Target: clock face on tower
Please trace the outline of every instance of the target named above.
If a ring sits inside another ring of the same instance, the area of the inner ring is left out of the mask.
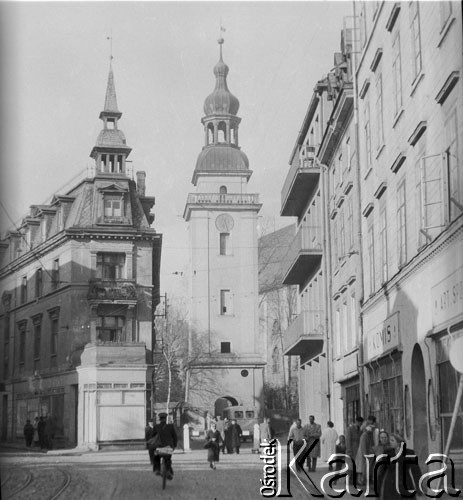
[[[233,229],[234,223],[233,217],[231,215],[227,214],[220,214],[216,219],[215,224],[218,231],[223,232],[229,232]]]

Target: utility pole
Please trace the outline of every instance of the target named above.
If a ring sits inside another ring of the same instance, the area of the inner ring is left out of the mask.
[[[151,354],[152,352],[151,361],[152,366],[151,383],[151,419],[155,417],[156,384],[156,370],[160,351],[158,348],[157,329],[156,322],[156,318],[167,318],[167,294],[165,294],[160,296],[159,306],[153,306],[152,331],[152,347]],[[158,312],[158,308],[160,309]]]

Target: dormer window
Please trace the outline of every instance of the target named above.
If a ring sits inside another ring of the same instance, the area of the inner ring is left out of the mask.
[[[111,195],[107,194],[104,198],[104,214],[105,218],[112,218],[117,217],[119,218],[123,216],[123,198],[120,194],[116,195]]]

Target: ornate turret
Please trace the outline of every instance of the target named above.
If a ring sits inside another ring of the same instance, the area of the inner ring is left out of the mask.
[[[237,115],[239,107],[239,101],[229,90],[227,84],[228,67],[224,62],[222,56],[222,46],[225,41],[221,37],[218,41],[220,49],[220,55],[218,63],[214,66],[214,74],[216,78],[215,90],[205,99],[204,106],[205,115],[202,119],[205,132],[205,144],[197,160],[192,182],[196,185],[198,175],[237,174],[249,178],[252,173],[249,169],[249,162],[247,156],[240,150],[238,142],[238,130],[241,119]]]
[[[118,121],[123,114],[118,110],[112,65],[110,64],[105,100],[104,109],[98,117],[103,121],[104,126],[99,134],[95,145],[90,154],[91,157],[95,159],[96,173],[103,173],[126,174],[126,159],[132,149],[127,145],[124,133],[118,129]]]

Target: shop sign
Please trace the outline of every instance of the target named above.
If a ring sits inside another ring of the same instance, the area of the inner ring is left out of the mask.
[[[443,324],[460,314],[463,310],[463,267],[460,268],[432,288],[432,312],[433,326],[435,327]]]
[[[396,312],[374,328],[367,332],[366,339],[366,351],[368,360],[378,357],[387,352],[399,346],[399,312]]]

